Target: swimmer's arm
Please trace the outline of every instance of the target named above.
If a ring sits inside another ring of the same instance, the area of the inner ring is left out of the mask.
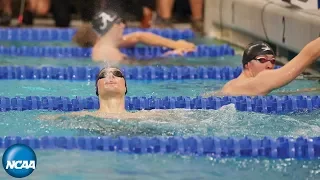
[[[142,43],[151,46],[158,46],[165,47],[173,49],[177,49],[182,48],[180,43],[177,41],[176,41],[166,38],[160,36],[149,32],[135,32],[125,35],[124,34],[123,40],[120,46],[121,47],[128,47],[136,45],[138,43]],[[190,43],[190,46],[192,46],[192,43]]]
[[[253,79],[251,84],[249,88],[251,88],[257,92],[255,93],[261,94],[265,94],[273,90],[281,87],[286,85],[292,81],[298,76],[310,65],[320,56],[320,38],[316,38],[318,39],[312,41],[305,46],[298,55],[281,68],[273,70],[264,71],[260,73]]]

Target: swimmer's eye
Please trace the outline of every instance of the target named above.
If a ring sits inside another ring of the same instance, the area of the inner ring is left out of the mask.
[[[123,78],[124,77],[121,71],[114,71],[112,72],[114,76]]]
[[[255,59],[261,63],[265,63],[269,61],[273,64],[275,64],[276,60],[274,58],[270,59],[264,58],[256,58],[258,59]]]
[[[121,71],[115,70],[117,71],[111,71],[112,74],[116,77],[124,78],[124,77]],[[98,78],[98,79],[102,79],[106,77],[106,73],[101,73]]]

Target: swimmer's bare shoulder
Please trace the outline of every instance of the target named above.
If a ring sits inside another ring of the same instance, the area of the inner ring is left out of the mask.
[[[236,93],[238,90],[236,89],[240,89],[238,84],[237,83],[236,79],[232,80],[226,83],[222,89],[218,91],[209,92],[202,94],[202,97],[209,98],[207,97],[214,96],[225,96]]]
[[[71,117],[69,118],[75,117],[79,117],[90,116],[100,118],[128,119],[143,119],[147,118],[163,116],[164,115],[163,110],[140,110],[142,111],[134,112],[127,112],[119,114],[116,114],[102,113],[98,111],[91,112],[87,111],[83,111],[67,113],[63,114],[55,115],[45,115],[39,116],[39,119],[42,120],[56,120],[62,117]]]
[[[164,110],[156,109],[152,110],[142,110],[134,113],[136,117],[145,118],[156,117],[163,116],[164,114]]]
[[[59,119],[59,118],[64,116],[69,117],[82,117],[87,115],[91,115],[95,114],[93,112],[85,111],[80,111],[76,112],[66,113],[54,115],[42,115],[38,117],[41,120],[55,120]]]
[[[265,95],[269,93],[270,92],[264,92],[261,87],[263,87],[263,81],[259,81],[259,79],[255,77],[255,78],[236,79],[232,80],[226,84],[222,90],[222,92],[226,95],[236,96],[243,95],[253,96],[258,95]]]

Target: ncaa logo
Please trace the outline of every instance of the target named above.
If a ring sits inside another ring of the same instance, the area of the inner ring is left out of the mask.
[[[11,176],[17,178],[23,178],[29,176],[36,168],[37,161],[35,152],[28,146],[27,145],[19,144],[15,144],[6,149],[6,150],[3,155],[2,160],[3,167],[6,172]]]

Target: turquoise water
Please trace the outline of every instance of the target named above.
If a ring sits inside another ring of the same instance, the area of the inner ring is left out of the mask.
[[[97,119],[92,117],[74,118],[67,117],[52,121],[41,120],[40,115],[50,115],[59,113],[45,111],[5,112],[0,114],[0,135],[37,136],[49,135],[54,136],[94,136],[98,135],[129,136],[154,136],[159,135],[164,136],[181,135],[185,136],[198,135],[213,135],[221,137],[241,137],[245,136],[261,138],[265,136],[275,137],[284,136],[296,137],[301,136],[314,136],[320,134],[320,110],[308,114],[292,115],[269,115],[235,111],[234,107],[228,106],[218,110],[205,111],[201,110],[177,110],[163,111],[163,116],[137,121],[133,120],[129,121],[113,119]],[[28,179],[137,179],[148,179],[152,180],[163,179],[171,179],[175,180],[186,179],[240,179],[279,179],[284,180],[299,179],[317,180],[320,176],[320,160],[305,161],[289,159],[283,160],[276,160],[257,158],[234,159],[236,158],[217,159],[208,157],[196,157],[173,155],[131,155],[112,152],[95,152],[54,150],[56,151],[42,151],[36,150],[38,160],[37,169]],[[0,174],[0,179],[9,179],[3,170]]]
[[[77,81],[55,80],[0,80],[0,96],[14,97],[15,96],[67,96],[71,97],[80,96],[95,96],[95,81]],[[213,80],[175,80],[155,81],[127,80],[128,93],[127,96],[154,96],[158,97],[173,96],[188,96],[192,97],[199,96],[207,92],[216,91],[222,88],[227,81]],[[278,92],[293,91],[305,88],[320,88],[320,84],[316,81],[306,80],[296,80],[291,83],[275,91],[270,94],[277,94]],[[319,95],[320,92],[310,92],[302,94]]]
[[[67,113],[43,111],[13,111],[0,113],[0,136],[64,136],[100,136],[105,135],[122,136],[190,136],[194,135],[228,137],[242,137],[246,136],[260,138],[267,136],[275,138],[282,136],[296,137],[301,136],[320,136],[320,111],[314,111],[310,113],[275,115],[236,111],[232,104],[217,110],[186,110],[182,109],[170,110],[161,110],[161,115],[141,120],[101,119],[88,116],[82,117],[69,117]],[[29,177],[24,179],[141,179],[153,180],[158,179],[188,180],[195,179],[247,179],[279,179],[283,180],[290,179],[320,179],[320,159],[311,161],[255,159],[251,158],[245,159],[230,158],[226,159],[216,159],[208,157],[196,157],[172,155],[132,155],[108,152],[65,151],[60,150],[53,151],[36,151],[39,162],[36,171]],[[23,97],[28,96],[66,96],[70,97],[81,96],[95,96],[94,81],[67,81],[45,80],[0,80],[0,96],[12,97],[17,96]],[[173,96],[186,96],[195,97],[209,91],[219,90],[227,81],[212,80],[154,81],[140,81],[128,80],[128,96],[154,96],[158,97]],[[0,61],[0,66],[15,65],[42,66],[84,66],[99,65],[88,58],[76,59],[65,59],[18,57],[9,57],[1,56]],[[228,66],[236,67],[241,65],[241,56],[228,57],[193,59],[180,58],[161,61],[161,65],[190,65],[194,66],[203,65]],[[320,88],[320,83],[314,81],[296,80],[286,86],[274,92],[273,95],[280,91],[291,91],[304,88]],[[32,45],[43,46],[47,45],[64,46],[71,46],[71,43],[59,42],[23,42],[12,42],[16,45]],[[54,120],[45,120],[41,117],[62,114],[61,118]],[[4,171],[0,171],[0,179],[11,179]],[[159,62],[151,62],[145,65],[159,64]],[[150,114],[160,110],[151,110]],[[303,94],[319,94],[320,92]]]
[[[291,180],[303,180],[301,179],[315,180],[319,178],[319,163],[312,161],[279,160],[257,159],[215,159],[208,157],[196,157],[169,155],[130,155],[113,153],[99,152],[73,151],[36,151],[38,158],[38,165],[36,170],[28,177],[23,179],[30,180],[57,180],[55,179],[64,180],[78,179],[76,180],[98,179],[133,180],[131,179],[144,180],[161,180],[165,179],[176,180],[214,180],[218,179],[229,180],[239,179],[254,180],[268,180],[272,179]],[[0,179],[10,179],[9,176],[1,172]]]
[[[242,137],[246,136],[261,138],[265,136],[269,136],[275,138],[281,136],[288,136],[292,137],[305,136],[315,136],[320,134],[320,111],[315,111],[308,114],[293,114],[281,115],[261,114],[249,112],[238,112],[233,105],[229,105],[217,110],[187,110],[183,109],[165,110],[157,110],[147,111],[151,115],[147,118],[130,120],[120,119],[103,119],[90,116],[80,117],[71,117],[66,113],[55,111],[38,110],[26,111],[16,111],[2,112],[0,115],[0,136],[16,135],[21,136],[41,136],[48,135],[59,136],[63,135],[70,136],[93,136],[97,135],[128,136],[170,136],[174,135],[183,136],[189,136],[198,135],[202,136],[237,137]],[[45,120],[49,116],[58,114],[62,116],[54,120]]]
[[[0,56],[0,66],[60,66],[64,67],[69,66],[86,66],[99,65],[100,63],[93,62],[90,58],[46,58],[22,57],[18,56],[16,57],[4,56]],[[194,58],[176,58],[166,59],[159,61],[137,61],[132,65],[180,65],[201,66],[205,65],[212,66],[227,66],[236,67],[241,66],[241,60],[240,56],[224,56],[226,57],[206,58],[202,58],[198,59]]]

